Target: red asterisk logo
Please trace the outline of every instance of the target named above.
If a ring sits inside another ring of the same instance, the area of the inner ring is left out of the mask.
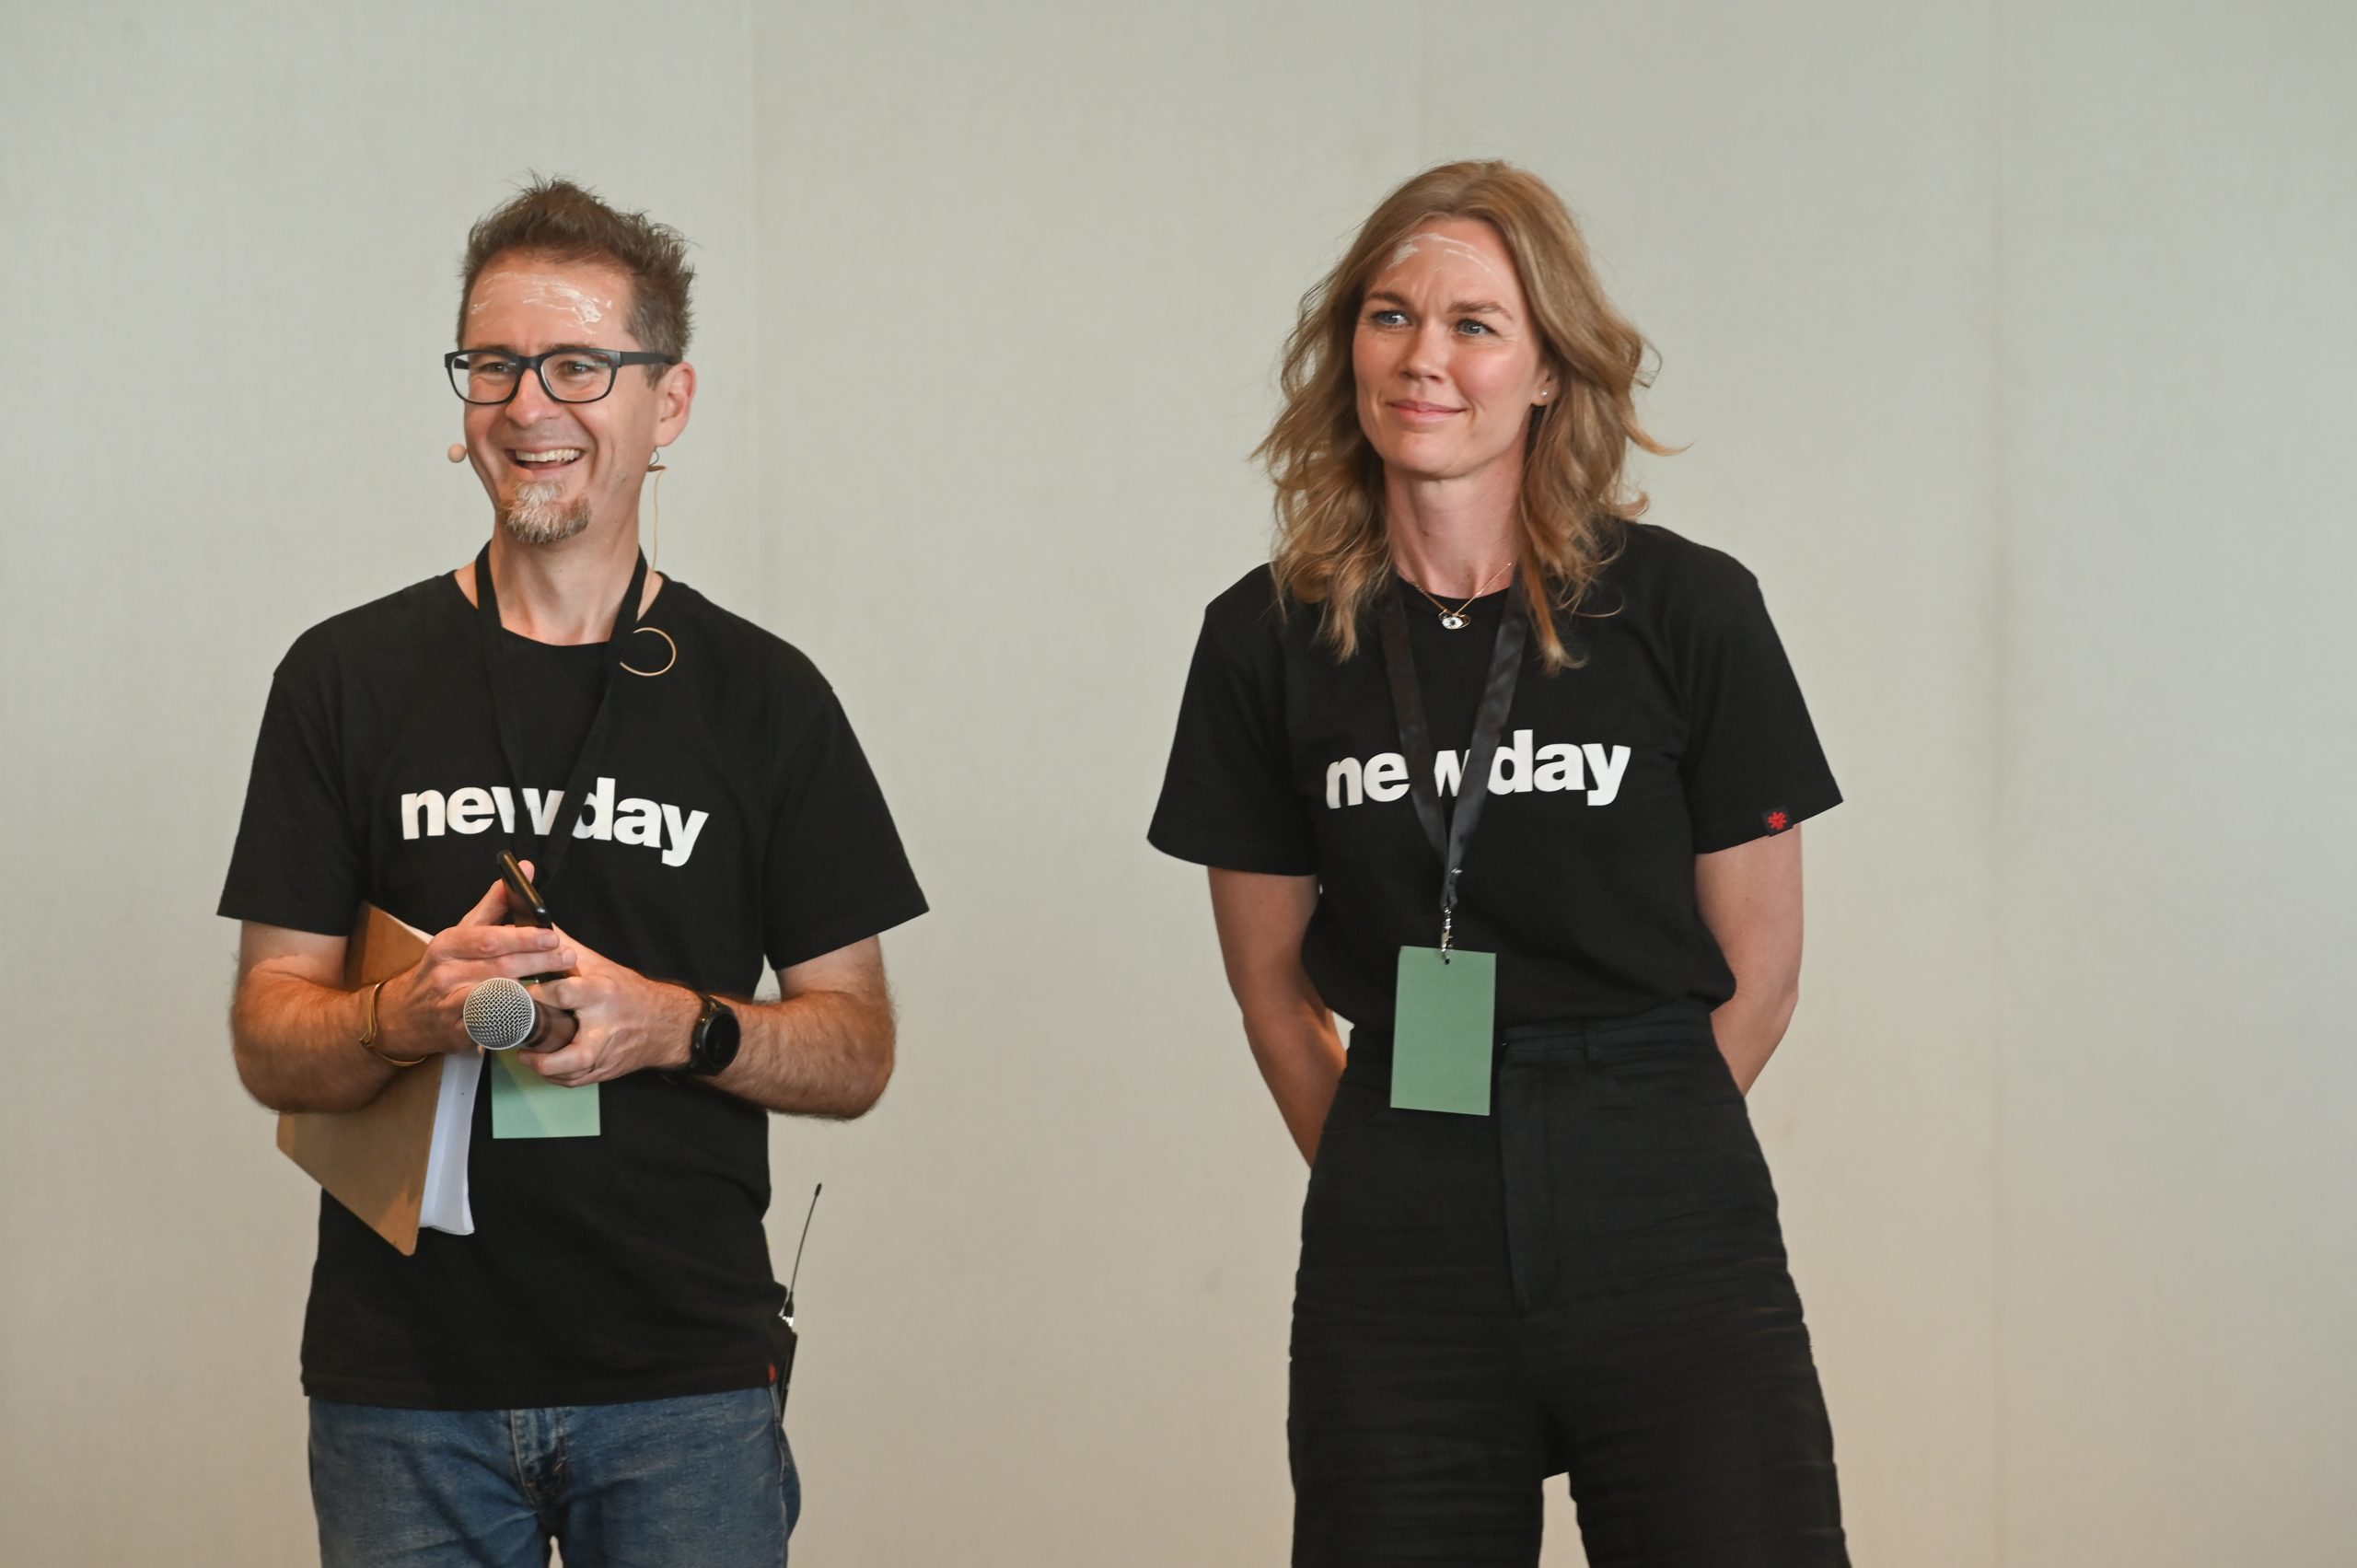
[[[1785,811],[1779,809],[1767,813],[1765,820],[1768,827],[1771,832],[1781,832],[1790,825],[1790,818]]]

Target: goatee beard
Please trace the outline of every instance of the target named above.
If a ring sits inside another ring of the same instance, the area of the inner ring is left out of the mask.
[[[590,508],[586,499],[577,499],[568,504],[558,501],[562,487],[554,483],[527,483],[517,486],[513,501],[499,508],[499,521],[517,542],[529,545],[549,544],[567,540],[584,531],[590,522]]]

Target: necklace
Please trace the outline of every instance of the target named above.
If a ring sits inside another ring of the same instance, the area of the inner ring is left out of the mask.
[[[1474,599],[1480,598],[1497,578],[1512,570],[1515,563],[1511,559],[1504,566],[1483,581],[1463,603],[1453,608],[1414,583],[1408,584],[1430,602],[1439,613],[1440,623],[1445,629],[1452,631],[1462,629],[1469,623],[1467,612]]]

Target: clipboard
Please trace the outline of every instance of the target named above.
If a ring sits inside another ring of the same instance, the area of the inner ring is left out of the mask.
[[[437,1054],[416,1065],[399,1069],[382,1092],[366,1106],[350,1112],[284,1112],[277,1122],[276,1146],[331,1195],[405,1257],[416,1249],[446,1059]],[[374,905],[362,904],[345,954],[344,986],[350,990],[400,974],[424,955],[427,937]]]

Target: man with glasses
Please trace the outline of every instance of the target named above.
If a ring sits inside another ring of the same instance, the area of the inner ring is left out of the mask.
[[[853,1118],[875,1103],[891,1070],[894,1031],[877,935],[924,910],[882,798],[831,689],[795,649],[647,567],[639,547],[639,494],[657,452],[685,431],[697,386],[687,351],[690,272],[678,234],[563,181],[540,181],[481,222],[470,238],[450,383],[464,405],[461,445],[493,504],[491,539],[473,563],[325,621],[299,638],[274,675],[220,913],[243,923],[232,1031],[240,1078],[274,1109],[337,1112],[367,1106],[401,1071],[479,1070],[461,1235],[426,1229],[407,1257],[324,1193],[302,1356],[315,1505],[327,1564],[542,1564],[552,1538],[578,1562],[782,1564],[800,1492],[782,1430],[780,1298],[761,1225],[769,1197],[766,1110]],[[345,939],[364,901],[433,935],[414,967],[359,991],[343,987]],[[466,999],[485,981],[529,981],[546,1031],[524,1050],[479,1057],[466,1028]],[[502,848],[523,858],[552,923],[512,904],[494,863]],[[750,1002],[766,964],[778,972],[779,1000]]]

